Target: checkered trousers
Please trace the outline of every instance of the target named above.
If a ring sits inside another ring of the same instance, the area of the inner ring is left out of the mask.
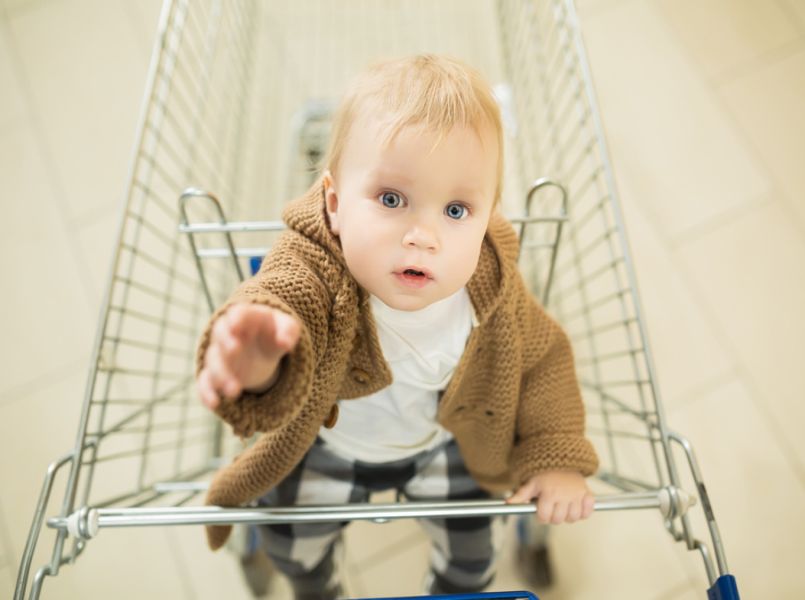
[[[318,439],[302,461],[288,477],[258,501],[260,505],[276,507],[297,505],[358,503],[367,502],[371,493],[392,489],[412,501],[435,501],[485,499],[490,495],[479,488],[466,469],[454,439],[436,448],[403,460],[386,463],[368,463],[346,459],[333,453]],[[502,529],[500,519],[485,517],[447,519],[439,518],[421,519],[420,524],[431,539],[431,568],[434,579],[432,589],[441,592],[468,592],[481,590],[492,580]],[[261,529],[265,549],[277,568],[288,576],[298,594],[306,592],[314,594],[335,585],[333,559],[334,547],[347,523],[330,523],[263,525]]]

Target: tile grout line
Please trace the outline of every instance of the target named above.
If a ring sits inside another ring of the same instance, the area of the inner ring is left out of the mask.
[[[780,186],[778,178],[769,165],[760,149],[751,138],[749,132],[744,129],[737,117],[729,108],[718,88],[712,90],[713,94],[722,110],[724,115],[730,122],[746,148],[751,153],[753,162],[760,166],[764,174],[772,184],[771,192],[775,193],[775,196],[781,198],[780,206],[788,215],[791,221],[797,229],[801,238],[805,240],[805,220],[793,209],[793,203],[789,196]]]
[[[1,7],[7,18],[23,16],[32,12],[40,9],[54,2],[54,0],[28,0],[26,3],[18,5],[12,8],[5,4]]]
[[[688,581],[687,583],[678,583],[654,598],[654,600],[673,600],[679,597],[680,594],[686,591],[691,591],[695,593],[699,592],[698,588],[692,583]]]
[[[676,401],[673,406],[668,408],[666,412],[669,417],[674,413],[683,411],[691,406],[694,402],[702,400],[710,394],[733,381],[742,379],[742,374],[736,365],[732,365],[725,370],[702,382],[686,390],[683,395],[685,399]]]
[[[185,597],[189,600],[193,600],[197,596],[193,584],[193,580],[181,550],[181,545],[173,533],[170,527],[162,528],[161,532],[167,541],[169,547],[174,561],[174,568],[173,573],[178,575]]]
[[[787,14],[788,18],[796,23],[801,35],[805,36],[805,22],[796,11],[792,9],[790,3],[786,0],[777,0],[777,4],[780,8],[783,11]]]
[[[678,233],[669,233],[665,235],[670,253],[677,251],[685,245],[702,239],[721,228],[730,225],[757,210],[775,205],[776,188],[772,185],[771,189],[753,199],[749,199],[739,205],[730,207],[696,224],[686,227]]]
[[[596,5],[585,10],[578,6],[578,2],[574,2],[576,11],[580,19],[588,22],[593,20],[600,16],[605,14],[629,2],[635,2],[638,0],[611,0],[603,5]],[[582,29],[584,23],[582,21]]]
[[[749,370],[743,362],[737,350],[719,324],[703,290],[696,283],[686,264],[678,256],[680,247],[671,240],[669,234],[657,224],[655,215],[650,211],[642,211],[645,219],[650,223],[680,278],[683,285],[700,310],[714,338],[727,355],[731,368],[739,375],[739,379],[746,385],[753,404],[764,419],[766,424],[790,466],[798,478],[801,486],[805,489],[805,466],[801,465],[794,447],[780,426],[775,416],[758,400],[759,396],[757,385]],[[708,235],[714,233],[718,228],[709,230]],[[731,221],[727,221],[718,226],[723,226]],[[700,238],[706,234],[700,231]],[[652,332],[649,331],[649,344]],[[754,205],[755,211],[759,205]]]
[[[703,290],[699,288],[684,262],[678,256],[678,250],[662,227],[658,227],[655,216],[650,211],[644,215],[652,224],[669,253],[669,258],[676,268],[688,290],[696,300],[707,319],[718,342],[727,351],[732,363],[744,374],[745,381],[753,403],[763,417],[780,449],[799,480],[801,486],[805,488],[805,466],[800,463],[793,445],[788,439],[775,417],[759,399],[758,387],[750,371],[744,364],[737,350],[719,324]],[[718,90],[711,85],[705,85],[706,89],[730,120],[731,125],[753,157],[754,161],[762,167],[763,173],[773,185],[773,189],[779,188],[776,179],[759,151],[725,103]],[[650,5],[663,27],[670,32],[676,45],[682,47],[681,55],[688,61],[694,73],[707,83],[701,67],[680,42],[655,5]],[[780,194],[785,200],[781,205],[790,215],[793,209],[785,194]],[[794,221],[805,238],[805,227],[798,215],[794,215]],[[712,229],[708,234],[712,233],[718,229]]]
[[[152,39],[148,39],[148,25],[142,17],[142,13],[132,8],[134,4],[127,0],[122,0],[122,9],[127,15],[131,26],[134,31],[137,42],[144,56],[150,60],[151,55],[156,38]],[[159,12],[157,12],[157,21],[159,16]]]
[[[82,367],[87,366],[88,360],[86,356],[85,358],[68,363],[50,371],[44,373],[36,378],[17,385],[10,389],[0,392],[0,409],[14,404],[33,392],[41,389],[45,389],[53,385],[67,380],[76,370],[80,366]]]
[[[6,519],[5,510],[0,500],[0,548],[2,548],[2,554],[0,554],[0,568],[7,566],[13,570],[17,563],[18,558],[14,551]]]
[[[760,52],[732,67],[728,67],[713,75],[707,75],[707,71],[686,43],[684,43],[677,33],[677,28],[668,22],[665,11],[657,5],[657,0],[654,0],[650,7],[661,22],[673,41],[675,47],[680,48],[680,53],[693,68],[693,71],[699,75],[702,82],[706,83],[707,87],[718,86],[743,77],[755,70],[785,59],[799,50],[805,38],[801,32],[797,31],[797,37],[781,45]]]
[[[802,37],[764,53],[752,60],[753,66],[744,68],[742,73],[725,82],[719,82],[717,78],[708,78],[701,64],[677,35],[673,26],[668,23],[662,12],[652,3],[651,7],[676,47],[680,48],[680,55],[703,84],[709,95],[720,109],[722,114],[727,117],[733,129],[742,141],[745,149],[749,151],[753,161],[762,167],[763,175],[773,184],[770,192],[775,192],[780,189],[775,176],[764,159],[762,154],[738,120],[726,104],[720,90],[729,83],[734,82],[751,74],[790,57],[794,55],[804,47]],[[800,216],[793,211],[786,193],[779,195],[785,199],[784,204],[805,238],[805,225]],[[687,233],[683,231],[680,236],[685,237]]]
[[[27,107],[28,119],[34,138],[35,146],[46,170],[51,203],[55,204],[61,226],[66,235],[71,256],[78,270],[87,308],[100,304],[95,292],[91,274],[77,238],[70,229],[74,219],[65,203],[58,200],[66,197],[57,170],[55,169],[53,156],[45,134],[28,76],[20,57],[19,47],[12,29],[10,19],[5,19],[0,25],[7,35],[10,61],[24,100]],[[94,312],[90,311],[89,317],[94,322],[95,316]]]
[[[720,325],[704,291],[699,287],[686,264],[673,253],[672,257],[681,278],[707,318],[720,345],[728,354],[731,361],[736,367],[741,375],[741,379],[747,387],[752,403],[763,418],[772,436],[799,480],[801,486],[805,489],[805,466],[801,464],[796,454],[796,450],[781,427],[773,413],[767,409],[764,403],[759,401],[760,395],[757,384],[750,371],[743,362],[737,350]]]
[[[800,51],[802,48],[805,37],[800,36],[786,43],[771,49],[765,51],[749,59],[744,63],[723,71],[722,73],[710,77],[706,77],[705,80],[710,86],[717,88],[731,83],[737,81],[750,75],[756,71],[783,61]]]

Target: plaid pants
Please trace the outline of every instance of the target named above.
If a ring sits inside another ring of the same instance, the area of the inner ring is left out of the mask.
[[[368,463],[345,459],[327,450],[324,442],[318,441],[289,476],[259,500],[259,505],[276,507],[297,505],[358,503],[368,501],[371,493],[392,489],[413,501],[433,501],[487,499],[490,495],[479,488],[466,469],[455,442],[451,440],[444,445],[403,460],[386,463]],[[471,517],[451,519],[435,518],[419,520],[432,542],[431,568],[434,579],[431,592],[454,593],[480,591],[492,581],[502,530],[500,520],[487,517]],[[334,547],[347,523],[329,523],[267,525],[261,526],[264,548],[278,569],[290,579],[298,597],[313,596],[336,585],[333,561]]]

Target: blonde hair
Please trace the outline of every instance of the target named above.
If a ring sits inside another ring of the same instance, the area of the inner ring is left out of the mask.
[[[456,126],[472,127],[481,139],[484,126],[492,127],[497,141],[497,179],[494,201],[499,202],[502,189],[503,165],[503,133],[499,108],[489,85],[477,71],[458,60],[448,57],[425,54],[375,64],[360,75],[349,88],[334,117],[329,147],[323,165],[333,173],[337,171],[350,130],[357,118],[369,112],[377,114],[385,121],[382,136],[384,143],[390,143],[403,128],[414,125],[422,125],[437,136],[436,145]]]

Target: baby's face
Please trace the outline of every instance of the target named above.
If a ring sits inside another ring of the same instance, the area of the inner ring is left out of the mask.
[[[434,149],[435,135],[417,126],[404,128],[387,146],[380,143],[380,123],[366,119],[353,124],[337,173],[325,175],[326,204],[332,230],[339,236],[347,266],[359,284],[390,307],[401,310],[418,310],[455,293],[467,283],[476,268],[483,239],[493,207],[497,178],[497,143],[491,129],[483,131],[483,142],[472,128],[454,128]]]

